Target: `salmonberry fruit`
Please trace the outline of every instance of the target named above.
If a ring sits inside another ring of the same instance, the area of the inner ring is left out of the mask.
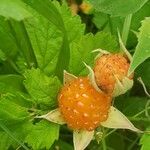
[[[125,78],[123,77],[127,77],[128,70],[130,65],[128,61],[123,55],[119,54],[105,54],[98,58],[97,58],[94,69],[94,72],[97,85],[104,91],[108,94],[112,94],[115,86],[116,81],[116,77],[121,81]],[[133,77],[129,77],[130,80]]]
[[[60,92],[59,96],[58,96],[60,112],[61,112],[64,119],[70,128],[75,129],[85,129],[89,131],[93,130],[100,125],[100,122],[104,121],[107,119],[108,115],[108,111],[110,107],[111,101],[111,97],[110,97],[103,93],[100,93],[97,91],[95,89],[90,83],[89,79],[86,77],[81,77],[72,81],[68,84],[65,85]]]

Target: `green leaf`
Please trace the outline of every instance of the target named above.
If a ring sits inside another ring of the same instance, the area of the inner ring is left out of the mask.
[[[60,52],[62,41],[62,33],[50,22],[45,18],[34,11],[31,11],[34,13],[32,13],[34,17],[30,19],[26,20],[25,25],[31,42],[36,58],[38,65],[38,67],[42,70],[47,74],[50,75],[50,74],[54,74],[55,68],[56,70],[56,65],[58,60],[58,56]]]
[[[7,60],[6,59],[6,56],[4,52],[0,49],[0,62],[3,61]]]
[[[149,68],[150,64],[150,61],[146,61],[143,63],[138,67],[136,72],[137,76],[137,77],[141,77],[145,85],[150,88],[150,74],[149,76],[150,70],[150,66]]]
[[[56,2],[54,3],[57,8],[59,11],[63,20],[65,27],[68,38],[68,42],[71,43],[71,42],[75,42],[79,41],[82,35],[84,34],[85,30],[85,26],[86,25],[82,24],[81,18],[77,15],[73,16],[71,12],[69,7],[68,7],[67,3],[64,2],[61,6],[58,2],[54,1]]]
[[[18,22],[13,20],[12,20],[8,21],[8,22],[11,29],[11,32],[14,37],[16,41],[16,43],[19,49],[24,57],[24,59],[25,59],[28,66],[28,68],[30,68],[34,66],[36,67],[36,61],[32,46],[28,35],[23,21]]]
[[[28,136],[27,136],[25,141],[29,144],[28,145],[32,147],[32,149],[37,150],[41,149],[45,149],[47,150],[51,147],[55,140],[57,140],[59,135],[59,126],[55,124],[50,123],[46,121],[42,121],[38,123],[37,122],[34,126],[33,124],[32,130]]]
[[[22,81],[23,83],[23,77],[19,75],[11,74],[8,75],[0,75],[0,84],[4,83],[7,87],[12,87],[13,89],[23,91],[24,89]],[[2,92],[2,88],[1,87],[0,92]]]
[[[129,14],[134,13],[140,9],[148,0],[130,0],[126,1],[122,0],[106,0],[108,1],[104,0],[90,0],[90,2],[94,5],[95,9],[99,11],[107,14],[111,14],[113,16],[125,16]]]
[[[54,146],[61,148],[59,149],[62,150],[73,150],[73,146],[69,143],[59,139],[60,140],[56,141]],[[52,146],[50,150],[54,150]]]
[[[140,29],[139,28],[140,32],[138,38],[138,44],[136,48],[135,52],[133,56],[133,61],[131,63],[129,70],[129,74],[130,74],[145,60],[150,57],[150,41],[149,43],[150,37],[150,17],[146,18],[142,23],[142,25]]]
[[[81,21],[79,17],[77,16],[72,16],[71,12],[69,8],[66,3],[62,2],[64,3],[61,5],[56,1],[50,1],[46,0],[42,1],[38,0],[28,1],[30,0],[24,0],[24,2],[28,4],[47,19],[51,22],[61,31],[63,36],[62,35],[63,40],[61,46],[60,52],[59,54],[55,72],[55,73],[62,81],[63,75],[63,70],[67,70],[68,68],[69,61],[70,57],[70,53],[69,44],[74,40],[78,40],[79,36],[83,34],[84,32],[84,25],[81,24]]]
[[[0,48],[3,53],[5,54],[6,58],[12,57],[12,56],[14,57],[16,55],[18,48],[15,42],[15,40],[12,34],[11,34],[9,26],[8,21],[4,20],[4,18],[2,17],[0,17],[0,37],[1,43],[2,43],[4,44],[0,44]]]
[[[138,30],[141,25],[141,21],[145,19],[145,17],[149,17],[150,15],[150,8],[149,10],[150,6],[150,1],[148,1],[143,7],[134,14],[133,13],[131,24],[130,30],[133,31],[138,31]],[[128,49],[134,48],[136,46],[137,42],[137,38],[135,34],[136,33],[130,32],[127,43],[127,47],[129,47]]]
[[[10,145],[14,145],[17,149],[18,145],[18,144],[25,148],[27,150],[27,148],[28,147],[24,146],[23,141],[26,136],[30,130],[31,124],[29,121],[30,117],[30,115],[27,108],[24,107],[18,104],[17,100],[20,98],[16,97],[15,97],[11,94],[4,94],[6,95],[1,95],[0,102],[0,137],[3,136],[2,140],[0,142],[1,148],[4,147],[5,147],[4,149],[8,148]]]
[[[89,65],[90,64],[91,66],[94,62],[94,58],[95,54],[92,53],[92,51],[99,48],[107,50],[111,52],[117,52],[117,46],[118,46],[116,41],[114,37],[113,37],[108,33],[103,32],[99,32],[94,36],[93,34],[89,34],[82,36],[79,42],[77,43],[72,43],[71,46],[71,55],[69,68],[69,72],[76,75],[81,74],[86,74],[82,71],[85,70],[85,65],[82,63],[84,62]]]
[[[23,85],[23,79],[24,79],[23,77],[19,75],[10,74],[8,75],[0,75],[0,97],[2,97],[6,95],[6,96],[10,96],[9,99],[17,104],[23,107],[32,107],[32,103],[33,104],[30,99],[29,94],[28,96],[25,92],[24,94],[25,90],[25,89]]]
[[[150,134],[146,133],[145,133],[140,140],[140,144],[142,145],[141,150],[149,150],[150,146],[150,141],[149,143],[150,139]],[[148,126],[147,130],[149,131],[150,129]]]
[[[25,60],[25,59],[22,54],[18,54],[16,57],[16,60],[15,58],[14,62],[16,65],[19,72],[19,73],[23,74],[28,68],[28,66]]]
[[[6,149],[6,150],[11,146],[13,146],[16,150],[18,147],[22,147],[26,150],[30,150],[27,148],[28,147],[24,145],[23,141],[27,135],[30,131],[31,127],[31,124],[26,122],[24,123],[22,123],[16,124],[10,127],[10,129],[1,122],[0,123],[0,128],[4,131],[0,131],[0,137],[3,136],[2,139],[4,139],[0,141],[1,148],[5,147],[4,148],[4,150]]]
[[[57,96],[60,86],[60,82],[57,77],[49,77],[44,74],[40,69],[33,69],[26,71],[25,76],[25,78],[26,78],[24,82],[26,88],[28,92],[31,96],[36,104],[39,104],[43,106],[52,107],[55,103],[56,105],[57,100]]]
[[[18,122],[21,122],[28,119],[29,117],[28,109],[19,105],[15,102],[13,100],[14,96],[13,98],[11,95],[5,95],[7,96],[3,96],[0,100],[0,115],[1,121],[5,122],[7,126],[8,125],[11,125]]]
[[[68,38],[62,17],[60,13],[56,7],[53,3],[52,1],[46,0],[40,1],[42,0],[31,0],[33,1],[28,0],[24,0],[24,2],[31,6],[34,9],[39,13],[42,15],[55,25],[63,34],[63,41],[61,45],[61,51],[58,56],[59,60],[57,63],[56,67],[56,71],[55,72],[57,76],[61,79],[63,78],[63,70],[68,68],[69,60],[70,56],[70,52],[69,47]]]
[[[33,1],[29,0],[23,0],[23,1],[34,9],[40,14],[42,15],[50,21],[55,25],[62,31],[65,29],[64,26],[64,25],[61,15],[55,6],[52,2],[51,0],[50,1],[48,0],[31,0]]]
[[[12,143],[12,141],[6,133],[1,131],[0,134],[0,138],[1,140],[0,141],[1,149],[5,150],[9,150],[8,149]]]
[[[31,15],[27,10],[25,4],[19,0],[1,0],[0,3],[0,15],[7,18],[12,18],[18,21],[22,20],[31,16]]]
[[[133,116],[140,112],[144,110],[147,102],[147,99],[144,97],[135,97],[129,96],[131,97],[119,97],[115,100],[115,104],[121,111],[122,112],[126,115],[129,116]],[[144,113],[142,115],[144,118]]]
[[[61,50],[61,53],[59,54],[59,58],[56,69],[56,73],[60,78],[60,75],[61,73],[63,78],[63,70],[68,70],[69,63],[70,59],[70,47],[71,43],[75,43],[80,40],[81,36],[84,34],[85,30],[85,27],[82,23],[81,25],[81,20],[79,16],[72,16],[72,14],[69,7],[68,7],[66,3],[63,3],[61,7],[58,3],[58,1],[55,5],[59,11],[61,13],[65,28],[65,31],[66,37],[63,38],[63,44],[61,49],[65,49],[66,46],[67,48],[67,41],[69,45],[68,49],[68,53],[67,50]],[[67,64],[68,66],[65,68],[64,69],[64,64]]]

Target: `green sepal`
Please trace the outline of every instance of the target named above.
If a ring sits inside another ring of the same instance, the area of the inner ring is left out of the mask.
[[[125,93],[130,89],[132,88],[133,84],[133,79],[129,79],[128,77],[123,77],[125,78],[121,81],[114,75],[116,79],[116,81],[112,96],[115,97],[116,97]]]

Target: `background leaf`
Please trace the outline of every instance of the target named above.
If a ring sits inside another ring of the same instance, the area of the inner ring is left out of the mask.
[[[50,123],[46,121],[42,121],[38,123],[37,122],[34,126],[33,124],[32,130],[28,136],[26,137],[26,141],[30,147],[31,146],[34,150],[44,149],[48,150],[54,142],[54,141],[58,139],[59,133],[59,125],[58,125],[51,123]]]
[[[15,39],[11,33],[9,26],[8,21],[7,21],[2,17],[0,17],[0,37],[1,43],[2,43],[4,44],[0,44],[0,48],[2,52],[6,55],[6,58],[14,57],[16,54],[18,50],[18,48],[15,42]]]
[[[44,74],[40,69],[32,69],[27,71],[26,70],[25,77],[26,78],[24,82],[24,83],[27,90],[29,94],[30,94],[34,101],[37,105],[46,106],[47,108],[51,108],[53,106],[57,103],[57,95],[60,88],[60,82],[57,77],[49,77]]]
[[[39,13],[42,15],[55,25],[63,34],[63,41],[61,46],[61,50],[58,57],[59,61],[58,61],[56,66],[56,70],[55,72],[58,77],[62,80],[63,76],[63,70],[65,69],[67,70],[69,62],[70,54],[68,39],[68,38],[65,26],[61,15],[55,6],[52,2],[53,1],[45,0],[42,1],[38,0],[31,0],[33,1],[28,0],[24,0],[25,3],[29,5]],[[65,57],[62,57],[63,56]]]
[[[131,63],[129,71],[129,74],[133,72],[143,61],[150,57],[150,42],[149,44],[150,36],[150,17],[146,18],[142,23],[142,25],[140,29],[139,28],[140,32],[138,36],[138,44],[136,48],[135,52],[133,56],[133,61]]]
[[[150,145],[149,140],[150,142],[150,135],[146,133],[142,136],[142,137],[140,141],[141,146],[142,144],[141,150],[149,150]],[[150,130],[149,126],[147,129],[148,132]]]
[[[125,16],[129,14],[134,13],[140,9],[148,0],[130,0],[126,1],[122,0],[106,0],[108,1],[104,0],[100,0],[102,1],[96,0],[90,0],[90,2],[94,5],[95,9],[101,12],[112,15],[113,16]]]
[[[19,21],[29,17],[31,17],[31,15],[27,10],[25,4],[19,0],[0,0],[0,15],[7,18],[12,18]]]
[[[38,65],[39,68],[49,75],[54,73],[58,59],[58,56],[60,52],[63,38],[62,36],[62,32],[55,26],[45,18],[34,11],[32,11],[32,13],[34,17],[30,19],[26,20],[25,25],[31,42],[36,58]]]
[[[71,48],[71,55],[69,69],[70,72],[76,75],[83,74],[85,75],[85,71],[86,69],[84,64],[82,63],[84,62],[90,65],[93,65],[94,61],[94,56],[97,54],[92,53],[92,51],[99,48],[108,50],[108,51],[112,52],[116,52],[118,51],[117,48],[118,45],[114,37],[112,36],[108,33],[102,32],[100,32],[95,35],[95,36],[92,34],[87,34],[81,37],[80,41],[77,43],[72,43]]]

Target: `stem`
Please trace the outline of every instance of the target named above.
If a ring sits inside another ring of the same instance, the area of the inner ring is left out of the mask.
[[[134,118],[138,117],[140,115],[145,112],[146,109],[147,111],[150,110],[150,107],[147,107],[147,108],[141,111],[132,117]]]
[[[129,117],[128,116],[129,120],[134,121],[139,121],[150,122],[150,119],[146,118],[139,118],[135,117],[137,118]]]
[[[107,150],[107,148],[105,138],[103,138],[102,141],[103,150]]]
[[[105,135],[105,138],[117,130],[118,129],[114,129],[112,130]]]
[[[105,138],[105,130],[106,129],[102,128],[103,129],[104,137],[102,139],[102,144],[103,150],[107,150],[107,148]]]
[[[150,99],[150,94],[149,94],[143,81],[141,77],[140,76],[137,80],[140,82],[143,87],[145,93]]]
[[[122,33],[122,40],[124,44],[125,46],[127,41],[130,28],[132,16],[132,14],[130,14],[126,16],[124,22]]]
[[[132,149],[139,139],[139,137],[137,137],[131,144],[128,148],[128,150],[132,150]]]

